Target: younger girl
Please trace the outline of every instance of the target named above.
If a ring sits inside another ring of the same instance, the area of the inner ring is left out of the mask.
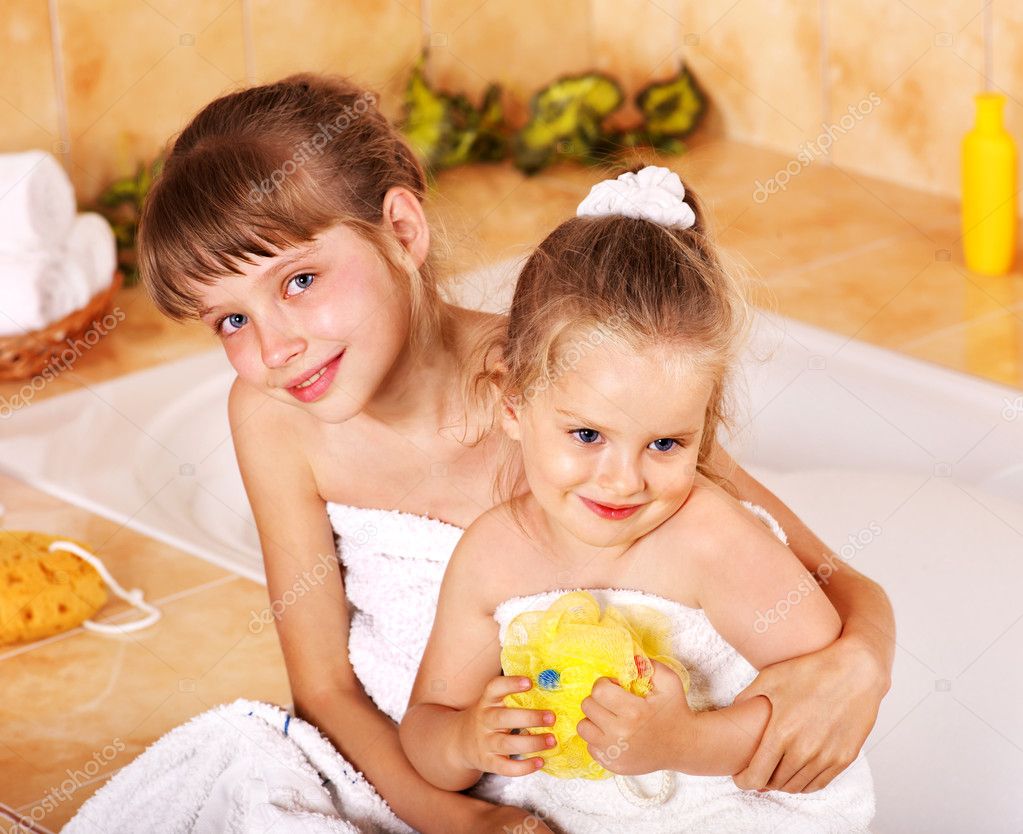
[[[522,805],[567,834],[593,830],[851,832],[865,830],[874,812],[869,768],[862,756],[827,788],[811,796],[741,792],[728,777],[747,766],[769,717],[770,705],[762,696],[729,706],[762,667],[821,649],[839,637],[838,613],[786,545],[784,535],[763,509],[735,501],[707,457],[724,414],[725,381],[739,346],[744,317],[742,300],[704,236],[698,204],[668,169],[649,167],[597,185],[574,218],[557,228],[530,258],[518,281],[499,369],[492,376],[502,398],[501,417],[506,434],[517,443],[529,489],[483,514],[463,535],[445,573],[435,623],[400,731],[405,752],[426,780],[453,791],[470,787],[485,772],[522,777],[503,787],[502,800]],[[602,677],[585,700],[578,732],[596,760],[618,774],[652,774],[641,782],[565,780],[542,773],[543,759],[529,755],[554,745],[548,733],[514,734],[515,730],[550,727],[553,714],[503,707],[502,696],[529,688],[530,678],[502,677],[499,653],[516,613],[547,608],[560,594],[577,588],[594,590],[601,604],[646,604],[670,621],[674,652],[691,675],[690,710],[678,675],[657,663],[651,696],[641,699]],[[798,588],[802,596],[786,617],[763,629],[764,616]]]

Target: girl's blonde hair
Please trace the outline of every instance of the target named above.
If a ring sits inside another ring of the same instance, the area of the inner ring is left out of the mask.
[[[692,190],[687,188],[685,200],[695,212],[696,224],[687,229],[671,229],[651,221],[620,216],[576,217],[561,224],[540,244],[523,267],[515,291],[506,330],[482,347],[482,370],[471,382],[466,395],[522,402],[557,381],[587,351],[604,342],[640,350],[653,347],[678,347],[677,360],[664,370],[707,373],[714,382],[705,415],[705,428],[698,455],[698,471],[730,489],[726,478],[712,469],[708,460],[719,427],[730,425],[725,386],[749,325],[750,310],[738,276],[723,266],[707,231],[704,210]],[[495,485],[495,498],[506,502],[521,489],[523,476],[511,443],[506,443],[505,461]]]
[[[376,108],[376,96],[339,77],[301,73],[277,82],[237,91],[212,101],[179,134],[144,204],[140,220],[137,248],[141,279],[159,310],[177,320],[198,316],[200,306],[197,284],[209,285],[227,274],[240,274],[239,264],[252,262],[252,256],[274,256],[291,247],[304,245],[328,227],[341,221],[374,247],[410,302],[413,345],[427,345],[441,330],[442,307],[434,264],[430,256],[419,270],[391,231],[382,225],[382,203],[387,190],[401,185],[422,201],[427,191],[424,170],[405,141]]]

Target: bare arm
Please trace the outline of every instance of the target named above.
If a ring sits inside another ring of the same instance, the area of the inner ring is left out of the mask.
[[[445,574],[434,624],[400,729],[400,740],[409,758],[421,775],[434,785],[450,790],[461,790],[474,785],[485,771],[510,776],[532,773],[543,760],[535,758],[512,760],[509,755],[533,753],[546,746],[544,735],[511,735],[510,730],[543,725],[540,711],[504,708],[503,696],[530,688],[529,678],[502,677],[497,623],[492,619],[486,588],[488,571],[484,562],[489,552],[497,552],[505,529],[499,526],[496,539],[486,515],[468,528],[455,550]]]
[[[365,774],[399,817],[421,832],[484,830],[479,817],[495,806],[468,797],[439,790],[422,779],[407,760],[400,746],[395,724],[375,707],[358,681],[348,659],[349,617],[342,579],[335,555],[333,535],[324,503],[288,424],[276,418],[277,403],[265,402],[236,382],[228,402],[237,457],[259,532],[271,600],[297,714],[319,728],[354,766]],[[302,595],[287,593],[301,583]],[[322,581],[309,581],[309,577],[322,577]]]
[[[714,459],[717,469],[730,477],[741,497],[767,509],[787,532],[791,549],[820,584],[842,619],[843,627],[840,639],[823,650],[766,668],[748,688],[736,698],[736,703],[763,695],[770,700],[772,709],[770,723],[749,766],[735,776],[736,785],[745,789],[776,789],[794,793],[815,791],[825,787],[856,758],[874,724],[882,700],[890,688],[895,644],[895,623],[891,604],[880,586],[837,557],[781,500],[735,463],[719,446],[715,448]]]
[[[698,584],[699,604],[716,630],[757,669],[822,649],[835,641],[841,628],[837,613],[802,564],[756,520],[717,492],[705,489],[697,499],[707,529],[728,530],[715,536],[715,542],[701,554]],[[765,698],[754,698],[725,708],[696,714],[695,729],[682,751],[684,772],[705,775],[731,775],[743,770],[755,754],[771,713],[770,705]],[[786,617],[773,617],[781,601],[787,602]],[[728,536],[724,548],[728,558],[721,557],[720,535]],[[791,604],[793,589],[800,595],[797,604]]]
[[[867,660],[873,662],[873,673],[882,696],[890,687],[895,645],[895,626],[894,615],[889,599],[880,585],[862,574],[840,558],[811,531],[787,505],[734,461],[721,447],[717,446],[713,455],[716,467],[730,478],[742,499],[764,507],[779,523],[786,532],[790,548],[818,581],[841,618],[843,625],[841,640],[846,642]]]

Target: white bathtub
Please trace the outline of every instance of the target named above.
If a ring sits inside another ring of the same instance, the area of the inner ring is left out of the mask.
[[[762,315],[746,365],[749,425],[728,443],[736,456],[799,512],[827,542],[890,592],[899,625],[895,681],[866,747],[878,788],[877,832],[1018,832],[1023,829],[1023,655],[1023,394],[838,337],[789,320]],[[0,468],[65,499],[249,577],[263,581],[257,538],[234,460],[225,409],[226,394],[234,374],[218,350],[33,405],[0,422]],[[494,274],[470,276],[459,293],[474,306],[496,308],[507,298],[508,271],[497,276],[504,290],[494,293]]]

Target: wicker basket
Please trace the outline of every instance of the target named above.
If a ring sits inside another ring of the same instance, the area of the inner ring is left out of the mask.
[[[39,373],[68,347],[68,340],[80,339],[88,333],[108,311],[114,296],[123,283],[123,275],[117,271],[111,285],[93,296],[84,307],[41,329],[27,333],[0,337],[0,381],[12,381],[28,379]],[[62,363],[53,363],[56,369],[62,369]]]

